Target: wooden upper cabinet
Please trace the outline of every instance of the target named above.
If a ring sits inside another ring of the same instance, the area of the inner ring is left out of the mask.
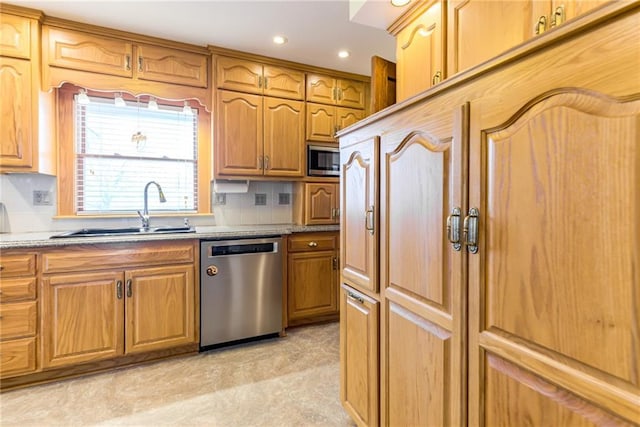
[[[30,19],[14,15],[1,13],[0,16],[0,55],[26,59],[31,58],[31,27],[32,23]]]
[[[139,79],[178,84],[199,87],[207,87],[208,78],[207,73],[208,56],[202,54],[189,52],[146,44],[136,44],[136,63],[136,75]]]
[[[303,100],[304,96],[304,73],[294,70],[262,64],[245,60],[221,56],[216,58],[216,87],[225,89],[291,99]]]
[[[396,68],[397,100],[401,101],[425,90],[445,78],[445,60],[444,37],[445,7],[441,1],[437,1],[425,10],[420,9],[415,19],[399,31],[396,36]]]
[[[341,198],[340,202],[341,222],[341,262],[343,279],[359,289],[365,289],[375,293],[378,292],[378,277],[377,273],[379,228],[378,177],[378,150],[379,140],[376,136],[355,144],[341,149],[340,157],[341,169]]]
[[[355,123],[363,118],[365,114],[363,110],[318,104],[307,103],[307,124],[306,137],[308,141],[337,142],[334,134],[340,130]]]
[[[281,176],[300,177],[304,175],[305,156],[304,131],[304,103],[300,101],[263,97],[264,119],[264,150],[264,176]]]
[[[309,225],[316,224],[336,224],[340,221],[337,209],[339,208],[339,188],[338,184],[328,183],[305,183],[305,224]]]
[[[221,90],[218,93],[216,113],[217,120],[216,131],[216,142],[215,146],[216,154],[216,174],[252,176],[263,174],[263,105],[262,96]]]
[[[133,46],[131,42],[117,39],[98,36],[92,34],[71,30],[58,28],[45,25],[43,29],[43,64],[55,67],[126,77],[132,77],[134,68],[133,61]]]
[[[1,97],[0,104],[2,113],[0,117],[0,167],[20,167],[29,168],[33,166],[33,143],[32,86],[31,63],[26,60],[0,57],[0,89]]]
[[[353,80],[335,78],[330,76],[311,74],[307,74],[307,81],[306,85],[307,89],[306,100],[310,102],[342,106],[360,109],[365,109],[365,86],[364,82]]]
[[[504,0],[496,1],[474,0],[450,0],[448,4],[448,16],[447,21],[449,26],[447,30],[448,59],[447,64],[448,76],[479,64],[494,57],[534,36],[535,32],[534,28],[540,17],[545,16],[545,20],[551,8],[551,1],[514,1]]]

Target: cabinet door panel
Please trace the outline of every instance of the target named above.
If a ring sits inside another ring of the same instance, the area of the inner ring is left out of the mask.
[[[0,58],[0,92],[2,96],[0,103],[2,109],[0,119],[0,166],[9,166],[30,168],[33,164],[32,149],[33,140],[32,129],[32,114],[31,65],[29,61],[9,58]]]
[[[304,175],[304,157],[305,153],[304,124],[305,119],[303,102],[264,97],[264,161],[265,175],[272,176],[300,177]]]
[[[300,100],[304,99],[305,81],[305,77],[303,72],[278,67],[265,65],[263,69],[264,83],[264,95]]]
[[[364,118],[364,111],[355,109],[338,107],[336,110],[336,121],[337,129],[340,130],[345,128],[355,123]]]
[[[309,225],[316,224],[334,224],[339,221],[335,214],[335,210],[338,206],[338,184],[330,184],[308,183],[305,189],[305,224]]]
[[[305,252],[288,254],[288,319],[292,321],[324,315],[338,314],[337,282],[334,268],[335,264],[335,251],[311,252]]]
[[[194,295],[195,289],[193,265],[164,267],[129,271],[126,274],[127,293],[126,306],[126,353],[134,353],[155,350],[193,343],[195,338],[194,328],[195,324]]]
[[[36,337],[0,342],[0,377],[6,378],[25,373],[31,372],[36,370]]]
[[[35,336],[37,327],[37,302],[33,301],[28,301],[9,304],[4,304],[0,305],[0,339],[17,338],[22,337]]]
[[[365,85],[363,82],[350,80],[337,80],[336,84],[339,92],[338,101],[337,99],[336,105],[360,109],[364,109],[365,105]]]
[[[396,55],[397,65],[396,69],[397,87],[397,100],[401,101],[431,87],[437,72],[444,78],[444,65],[442,4],[438,1],[396,36]]]
[[[377,292],[378,288],[377,270],[378,262],[378,240],[379,232],[378,221],[379,215],[378,192],[378,151],[379,137],[374,137],[352,146],[341,150],[342,175],[341,184],[341,252],[342,272],[344,279],[357,286]]]
[[[336,112],[335,107],[331,106],[308,103],[306,104],[307,114],[307,128],[306,135],[308,141],[336,142],[335,136],[337,123]]]
[[[48,40],[48,48],[43,53],[43,62],[49,65],[58,67],[126,77],[132,77],[133,71],[132,44],[118,39],[100,37],[91,34],[43,26],[44,40]]]
[[[31,19],[9,14],[2,14],[0,17],[0,55],[26,59],[31,58]]]
[[[347,286],[342,284],[340,308],[341,315],[340,332],[341,401],[346,410],[358,425],[371,426],[378,426],[379,390],[378,384],[379,320],[379,303]]]
[[[448,3],[448,20],[452,29],[448,33],[448,71],[449,75],[462,71],[487,60],[533,37],[533,28],[539,16],[548,14],[550,10],[550,1],[515,1],[453,0]],[[538,6],[544,3],[544,7]]]
[[[326,76],[309,74],[307,75],[306,90],[306,100],[310,102],[314,102],[333,105],[336,102],[335,97],[335,93],[336,79]]]
[[[42,329],[43,339],[43,367],[52,367],[76,364],[82,362],[111,358],[122,355],[124,351],[124,299],[118,299],[117,283],[123,283],[123,273],[116,272],[69,275],[59,275],[42,278],[43,323]]]
[[[383,425],[461,425],[465,417],[466,376],[464,371],[466,326],[463,254],[447,243],[445,232],[448,213],[455,207],[464,208],[463,185],[466,181],[466,167],[463,159],[468,137],[468,106],[464,105],[453,112],[434,104],[425,123],[418,129],[391,133],[387,140],[383,135],[380,162],[381,250],[381,284],[386,302],[383,307],[381,362],[382,366],[381,416]]]
[[[263,149],[263,103],[262,96],[230,92],[222,90],[218,92],[216,136],[216,173],[231,175],[262,175]]]
[[[476,388],[493,395],[473,396],[470,421],[489,422],[481,415],[490,416],[488,403],[508,394],[509,383],[496,381],[491,389],[485,387],[493,374],[480,368],[491,362],[490,358],[515,364],[517,368],[537,372],[538,381],[557,385],[561,390],[538,407],[542,413],[558,414],[557,404],[585,416],[597,408],[609,410],[638,423],[637,398],[640,392],[638,317],[638,271],[633,265],[640,265],[637,237],[640,233],[637,219],[640,215],[640,170],[639,165],[640,101],[620,102],[598,94],[575,90],[540,95],[536,102],[498,124],[485,122],[482,117],[492,106],[479,103],[475,108],[477,124],[470,158],[482,184],[471,188],[469,205],[480,208],[481,247],[478,255],[470,255],[469,289],[479,292],[470,296],[471,330],[479,332],[470,336],[470,372]],[[562,396],[581,396],[579,408]],[[514,406],[503,408],[508,412],[519,412],[515,401]],[[517,375],[512,380],[525,383]],[[607,350],[594,352],[594,346]],[[479,261],[484,267],[479,275]]]
[[[256,63],[233,58],[223,57],[216,57],[216,84],[218,88],[240,91],[248,93],[262,94],[263,90],[261,82],[263,72],[261,64]]]
[[[161,82],[173,83],[198,87],[207,87],[208,78],[207,67],[207,56],[201,54],[188,52],[150,45],[140,44],[136,46],[137,52],[136,76],[140,79]]]

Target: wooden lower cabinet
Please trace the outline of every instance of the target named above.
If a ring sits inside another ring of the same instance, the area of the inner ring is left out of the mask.
[[[341,314],[340,327],[340,396],[342,404],[354,421],[360,426],[377,426],[379,421],[379,355],[379,302],[372,298],[342,283],[340,291],[340,310]]]
[[[96,245],[85,251],[75,247],[65,250],[56,250],[44,255],[45,272],[54,270],[56,274],[44,274],[42,280],[43,322],[43,367],[51,368],[115,358],[127,355],[171,348],[196,343],[195,288],[195,245],[191,243],[169,244],[122,244],[115,247]],[[104,264],[113,263],[112,268],[100,272],[100,266],[92,268],[95,272],[85,273],[86,266],[101,258],[105,259]],[[130,267],[113,268],[128,257]],[[167,264],[166,258],[174,258],[173,264]],[[144,264],[152,264],[145,269]],[[165,266],[152,266],[161,263]]]
[[[288,240],[287,281],[287,309],[288,325],[292,326],[297,325],[337,319],[339,314],[338,295],[338,232],[325,232],[323,233],[302,233],[290,236]]]

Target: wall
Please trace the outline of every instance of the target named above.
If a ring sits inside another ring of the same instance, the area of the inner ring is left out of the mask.
[[[10,174],[0,176],[0,233],[11,233],[70,230],[83,227],[139,226],[140,220],[136,217],[105,219],[76,218],[70,219],[55,219],[56,211],[56,177],[36,174]],[[292,220],[292,184],[288,182],[251,182],[247,193],[226,194],[222,205],[219,195],[212,194],[213,206],[213,215],[188,217],[191,225],[240,225],[263,224],[290,224]],[[166,217],[161,219],[151,211],[151,224],[182,225],[183,217]],[[34,205],[34,191],[49,191],[52,204],[43,206]],[[264,195],[266,205],[255,205],[256,194]],[[289,204],[280,204],[280,194],[288,195]],[[142,201],[143,195],[141,190],[140,195],[140,206],[132,207],[134,209],[142,209]]]

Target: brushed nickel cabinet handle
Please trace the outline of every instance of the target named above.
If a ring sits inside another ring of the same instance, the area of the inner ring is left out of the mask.
[[[467,246],[468,252],[474,254],[478,252],[478,230],[479,210],[476,208],[470,208],[468,214],[464,220],[463,232],[465,245]]]
[[[258,88],[262,88],[263,86],[263,77],[261,76],[259,76],[258,81]]]
[[[123,284],[121,280],[118,280],[116,284],[117,298],[118,299],[122,299],[123,297]]]
[[[442,75],[441,71],[437,71],[434,75],[432,79],[432,85],[434,85],[441,82],[442,76]]]
[[[454,207],[451,212],[447,219],[447,236],[454,250],[459,251],[461,250],[460,235],[460,225],[461,209],[458,207]]]
[[[265,170],[269,170],[270,168],[270,160],[269,156],[265,156],[264,159],[264,168]]]
[[[138,59],[138,71],[141,72],[143,71],[143,60],[142,56],[139,56]]]
[[[130,298],[132,297],[132,280],[130,279],[129,278],[126,282],[126,295],[129,299]]]
[[[541,34],[546,31],[547,23],[547,18],[544,16],[540,16],[534,28],[535,34],[537,35]]]
[[[374,215],[374,206],[370,206],[370,208],[366,210],[365,215],[365,227],[369,232],[372,236],[375,232]]]
[[[125,70],[130,71],[131,69],[131,56],[130,54],[126,54],[125,57]]]
[[[361,297],[349,291],[347,291],[347,294],[348,298],[361,304],[364,304],[364,299]]]

